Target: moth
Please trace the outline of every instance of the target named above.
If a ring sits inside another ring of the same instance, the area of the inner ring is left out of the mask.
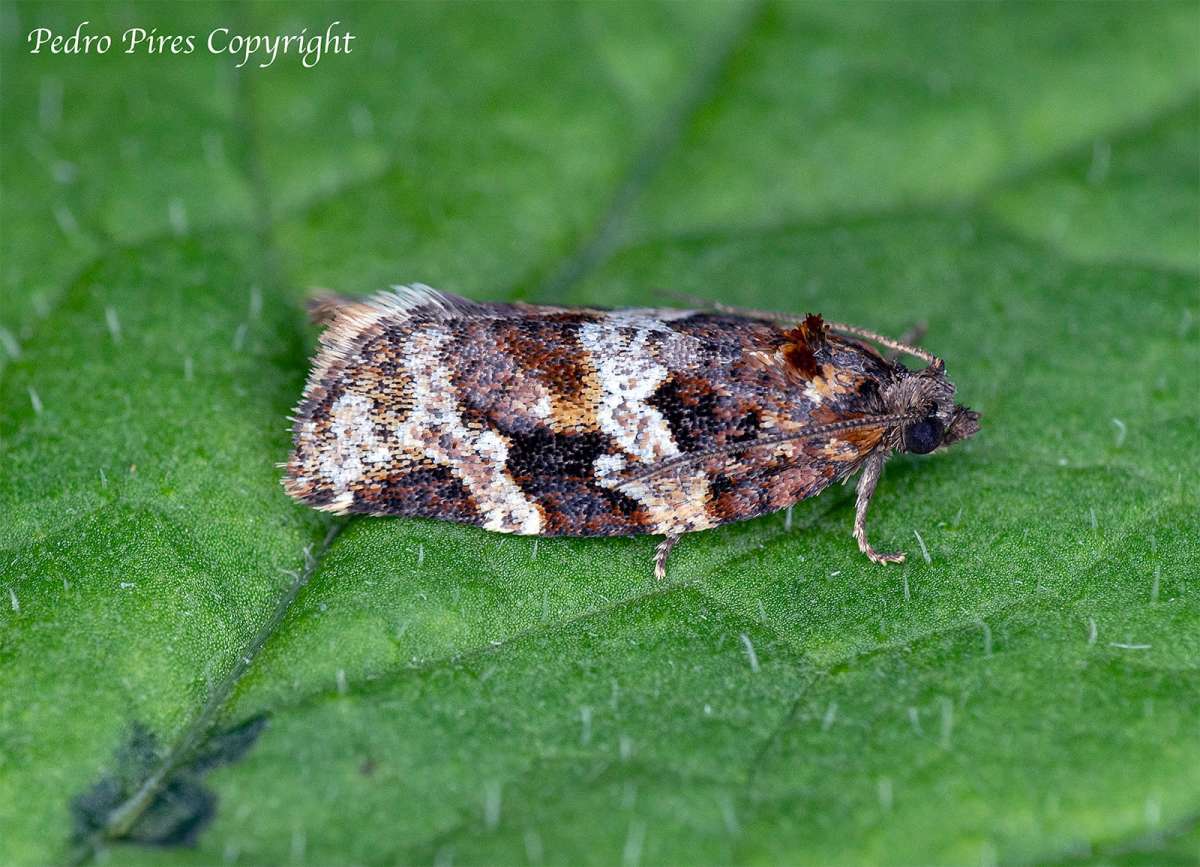
[[[599,309],[472,301],[417,284],[384,291],[364,300],[326,295],[309,304],[312,318],[326,326],[293,422],[294,444],[282,483],[290,496],[327,512],[430,517],[471,524],[496,532],[549,536],[661,535],[653,566],[657,578],[665,577],[669,552],[682,535],[784,509],[860,472],[853,529],[860,550],[875,563],[901,562],[904,554],[876,552],[867,539],[866,512],[887,458],[894,452],[928,454],[966,438],[979,430],[979,414],[957,403],[942,360],[920,348],[811,314],[797,318],[753,310]],[[871,345],[925,361],[913,371]]]

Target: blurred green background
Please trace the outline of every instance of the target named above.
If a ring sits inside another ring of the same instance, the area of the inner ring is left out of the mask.
[[[1200,474],[1196,448],[1200,378],[1200,6],[1183,3],[532,3],[176,4],[6,3],[0,7],[0,87],[0,861],[6,864],[542,864],[1200,864]],[[299,303],[313,285],[354,293],[414,280],[476,297],[620,305],[671,303],[667,291],[839,318],[895,334],[923,319],[965,402],[984,411],[983,433],[943,455],[891,462],[873,506],[873,541],[911,554],[900,569],[868,564],[851,540],[852,490],[835,489],[791,511],[684,539],[665,584],[651,579],[652,539],[530,540],[429,521],[323,518],[284,497],[276,470],[315,339]],[[336,19],[358,39],[306,70],[292,54],[263,69],[205,51],[207,33],[320,33]],[[82,20],[94,35],[136,27],[197,36],[193,55],[30,55],[27,33],[40,26],[68,36]]]

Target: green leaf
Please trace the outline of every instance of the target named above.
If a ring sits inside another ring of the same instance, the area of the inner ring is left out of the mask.
[[[1200,14],[1193,3],[1141,4],[468,4],[242,5],[3,5],[0,325],[0,861],[6,863],[647,863],[1194,863],[1200,848],[1200,464],[1198,460],[1200,180]],[[355,293],[414,279],[477,297],[617,305],[670,303],[668,292],[840,318],[896,334],[922,319],[967,403],[985,413],[981,435],[942,454],[891,461],[872,507],[873,540],[911,555],[901,568],[868,564],[850,539],[852,492],[838,488],[783,513],[684,538],[664,583],[651,577],[652,539],[526,539],[426,520],[328,519],[287,499],[277,481],[314,336],[299,307],[311,285]],[[40,25],[68,35],[85,18],[93,34],[139,26],[198,35],[192,55],[30,55],[25,34]],[[207,32],[314,33],[340,18],[356,47],[306,70],[292,54],[263,69],[204,49]]]

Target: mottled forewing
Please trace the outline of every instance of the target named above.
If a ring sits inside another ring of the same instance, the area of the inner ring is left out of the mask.
[[[295,445],[283,483],[290,494],[327,511],[434,517],[477,524],[493,530],[526,534],[617,535],[651,530],[647,514],[636,500],[600,483],[596,468],[618,448],[599,421],[601,384],[581,341],[588,325],[605,317],[604,312],[523,305],[478,304],[419,287],[380,295],[339,309],[330,324],[295,420]]]
[[[882,433],[868,428],[820,438],[786,438],[790,430],[877,411],[878,381],[887,364],[859,345],[826,337],[817,318],[791,333],[768,321],[733,315],[662,310],[598,310],[476,303],[417,287],[381,294],[368,301],[321,307],[328,327],[295,420],[295,445],[283,483],[290,494],[328,512],[426,516],[466,522],[505,532],[553,535],[673,534],[697,530],[771,511],[805,498],[856,469]]]
[[[884,428],[860,428],[822,436],[787,438],[807,428],[856,419],[882,412],[879,390],[891,374],[891,366],[870,349],[826,334],[818,316],[809,318],[798,330],[784,330],[770,322],[731,314],[699,313],[674,321],[671,327],[703,348],[690,365],[671,368],[647,400],[665,419],[677,453],[660,462],[626,468],[628,481],[619,489],[640,492],[653,488],[681,498],[685,491],[704,491],[704,518],[709,526],[749,518],[786,507],[853,473],[882,439]]]

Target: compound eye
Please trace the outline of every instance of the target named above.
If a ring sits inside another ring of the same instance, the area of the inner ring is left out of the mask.
[[[906,428],[904,432],[904,443],[906,451],[917,454],[927,454],[936,449],[941,443],[945,426],[937,417],[931,416]]]

